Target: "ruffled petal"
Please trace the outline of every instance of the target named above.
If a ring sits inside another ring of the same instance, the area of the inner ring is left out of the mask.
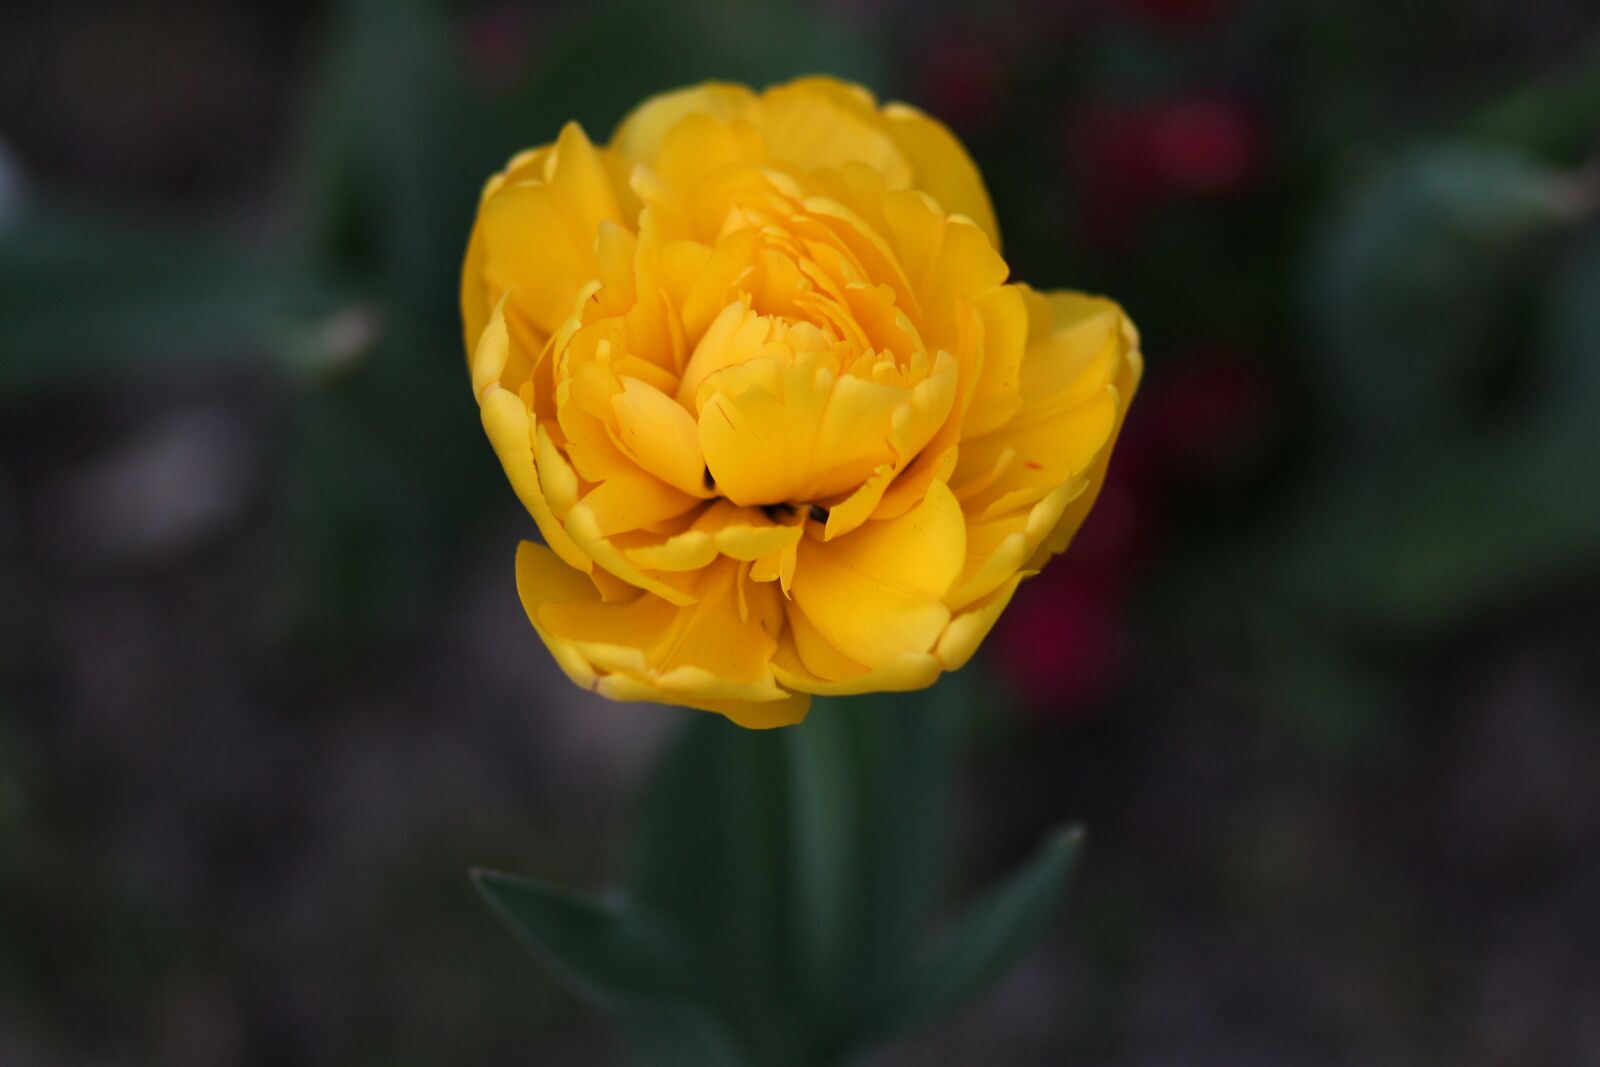
[[[746,728],[772,728],[802,722],[809,705],[809,695],[758,686],[760,699],[742,699],[700,689],[680,688],[697,680],[682,676],[673,680],[678,687],[659,684],[646,675],[614,672],[597,662],[591,653],[598,649],[609,662],[634,662],[624,642],[660,640],[663,633],[680,637],[695,647],[675,653],[685,661],[704,651],[692,631],[715,628],[704,620],[681,619],[681,612],[667,619],[648,605],[641,611],[634,605],[603,605],[593,584],[584,575],[566,566],[545,547],[526,541],[519,546],[516,563],[518,592],[530,621],[563,670],[578,685],[614,700],[646,701],[692,707],[721,714]],[[593,622],[595,611],[614,610],[623,621],[598,641],[575,640],[554,630],[547,619],[585,635],[585,625]]]
[[[473,374],[480,393],[480,413],[485,432],[518,498],[533,517],[548,543],[567,565],[587,572],[593,563],[567,533],[548,500],[535,456],[536,420],[527,403],[518,395],[499,386],[498,375],[506,361],[509,336],[501,307],[495,308],[474,353]]]

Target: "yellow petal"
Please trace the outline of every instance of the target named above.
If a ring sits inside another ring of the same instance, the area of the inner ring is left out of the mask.
[[[946,671],[955,671],[965,666],[994,625],[1010,601],[1022,579],[1032,572],[1024,572],[1016,575],[969,610],[953,618],[937,644],[935,654]]]
[[[800,524],[782,525],[774,522],[758,510],[737,508],[724,500],[715,503],[698,516],[689,528],[662,541],[627,549],[625,553],[629,560],[646,569],[677,571],[698,569],[709,564],[720,554],[741,561],[753,561],[781,552],[798,541],[803,532]]]
[[[801,722],[809,705],[809,696],[778,690],[778,697],[758,701],[723,698],[663,688],[637,676],[607,672],[586,656],[579,643],[553,633],[542,619],[547,612],[555,616],[588,611],[600,602],[594,586],[580,573],[565,566],[545,547],[524,541],[517,552],[517,586],[524,608],[536,631],[569,677],[581,686],[614,700],[647,701],[691,707],[722,714],[746,728],[772,728]],[[618,629],[610,641],[626,640],[627,632]],[[631,636],[650,636],[635,629]]]
[[[756,312],[743,300],[734,300],[726,305],[714,318],[695,347],[681,377],[676,395],[680,404],[699,410],[698,393],[706,378],[717,372],[756,358],[772,333],[774,324],[771,319]]]
[[[586,572],[591,567],[591,560],[568,535],[546,499],[535,459],[534,417],[522,399],[490,378],[484,382],[480,403],[480,414],[486,434],[518,498],[533,517],[547,541],[568,565]],[[504,362],[503,349],[508,341],[501,310],[496,308],[474,359],[475,368],[492,368]]]
[[[771,729],[794,725],[803,721],[809,709],[811,697],[808,693],[790,693],[778,700],[762,701],[704,698],[691,694],[662,689],[629,675],[614,674],[602,677],[597,682],[596,691],[609,699],[620,701],[644,701],[691,708],[720,714],[745,729]]]
[[[608,168],[604,164],[601,155],[577,123],[569,121],[563,128],[545,167],[546,181],[562,207],[564,216],[577,244],[593,245],[604,223],[618,223],[621,217]]]
[[[1087,480],[1080,479],[1058,486],[1026,510],[1015,510],[998,517],[978,517],[968,514],[967,561],[962,575],[944,600],[951,611],[959,611],[988,594],[1029,564],[1037,548],[1055,528],[1067,506],[1087,488]]]
[[[512,292],[512,299],[539,331],[549,335],[572,312],[580,289],[599,273],[592,243],[577,239],[559,200],[547,185],[529,182],[505,186],[489,199],[482,209],[480,221],[483,237],[483,277],[495,293]]]
[[[814,500],[852,490],[895,454],[890,443],[896,410],[908,401],[910,389],[882,385],[849,375],[838,376],[824,364],[806,361],[783,367],[768,359],[759,359],[725,370],[706,382],[717,389],[699,412],[699,441],[720,493],[739,505],[755,505]]]
[[[1094,466],[1086,475],[1087,489],[1068,504],[1053,530],[1045,537],[1029,566],[1038,568],[1051,555],[1063,552],[1092,507],[1105,480],[1106,469],[1111,453],[1111,447],[1120,431],[1129,403],[1137,389],[1143,370],[1143,360],[1137,330],[1124,318],[1121,331],[1122,357],[1113,388],[1118,402],[1118,417],[1107,445],[1102,451]]]
[[[585,603],[599,600],[595,587],[583,573],[565,565],[554,553],[544,546],[524,541],[519,546],[516,556],[516,576],[518,593],[528,618],[563,670],[578,685],[592,690],[598,679],[598,672],[570,642],[551,637],[540,621],[540,613],[545,605],[553,603]]]
[[[629,164],[654,164],[668,133],[683,119],[692,114],[707,114],[727,121],[743,115],[755,100],[755,95],[745,86],[729,83],[708,82],[701,85],[660,94],[645,101],[625,117],[613,134],[612,147]]]
[[[787,688],[819,695],[849,695],[867,692],[915,690],[925,688],[936,681],[941,669],[938,659],[928,652],[908,652],[872,670],[847,658],[824,639],[802,612],[791,603],[787,615],[789,624],[781,636],[772,666],[775,677]]]
[[[907,653],[929,651],[950,617],[941,600],[961,571],[965,555],[965,523],[958,503],[943,482],[931,484],[921,504],[897,519],[869,524],[849,535],[824,544],[809,538],[802,539],[792,587],[793,598],[825,639],[850,658],[870,668],[880,667]]]
[[[806,169],[841,166],[848,162],[860,162],[881,173],[892,189],[909,186],[914,172],[865,91],[812,79],[772,88],[760,97],[751,118],[761,133],[772,158]]]
[[[955,465],[954,448],[924,455],[925,448],[949,418],[956,398],[957,370],[954,359],[947,353],[941,352],[929,377],[913,388],[909,402],[895,413],[890,443],[897,455],[895,463],[881,465],[849,496],[829,509],[824,538],[829,540],[848,534],[877,513],[880,517],[894,517],[906,511],[922,493],[931,480],[947,481]],[[897,484],[906,501],[889,515],[878,514],[886,497]],[[912,484],[909,480],[904,486],[896,482],[902,473],[919,464],[927,477]]]
[[[622,377],[623,391],[613,395],[611,401],[617,422],[616,440],[620,447],[642,467],[668,484],[689,495],[705,497],[712,495],[706,484],[706,462],[701,452],[696,421],[681,405],[654,387],[631,377]]]
[[[1013,417],[989,433],[963,438],[956,484],[967,483],[995,470],[1008,451],[1013,457],[987,487],[964,498],[967,507],[986,515],[1029,505],[1090,469],[1108,448],[1127,401],[1112,384],[1127,359],[1126,320],[1114,303],[1074,294],[1055,294],[1047,298],[1024,290],[1030,317],[1030,340],[1021,369],[1022,404]]]
[[[703,699],[779,701],[788,694],[777,686],[769,665],[783,617],[755,612],[748,623],[741,620],[734,583],[738,578],[738,566],[726,560],[704,572],[693,605],[677,606],[645,593],[632,602],[547,604],[540,611],[540,622],[555,639],[568,641],[591,662],[611,673],[624,672],[662,689]]]
[[[991,202],[976,165],[958,140],[945,126],[908,104],[895,102],[885,106],[883,111],[890,133],[902,153],[910,162],[916,175],[912,184],[933,196],[946,211],[967,216],[983,231],[997,251],[1002,245]]]
[[[1005,286],[976,302],[976,307],[983,323],[982,368],[963,425],[963,436],[978,436],[998,428],[1014,416],[1023,403],[1021,372],[1029,331],[1029,314],[1020,286]]]

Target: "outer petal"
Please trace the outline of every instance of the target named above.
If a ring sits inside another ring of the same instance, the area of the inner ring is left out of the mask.
[[[680,120],[691,114],[702,113],[726,120],[736,119],[748,111],[757,97],[746,86],[730,83],[708,82],[697,86],[666,92],[650,98],[627,115],[614,132],[611,145],[626,165],[654,164],[667,134]]]
[[[1065,292],[1046,298],[1028,292],[1031,340],[1021,368],[1022,404],[1013,417],[993,431],[962,440],[960,462],[953,481],[961,486],[999,467],[1008,452],[1012,454],[1003,472],[981,491],[967,496],[963,504],[980,515],[994,515],[1041,500],[1056,488],[1084,474],[1106,450],[1129,398],[1114,388],[1119,370],[1127,361],[1126,318],[1113,302]]]
[[[1053,530],[1046,538],[1030,562],[1030,567],[1042,566],[1049,557],[1064,551],[1091,509],[1105,480],[1105,474],[1115,439],[1119,434],[1130,403],[1137,390],[1143,371],[1143,359],[1137,330],[1130,321],[1124,318],[1121,324],[1122,354],[1114,385],[1119,402],[1117,421],[1110,438],[1087,477],[1088,489],[1069,504]]]
[[[904,188],[912,184],[916,172],[894,138],[871,96],[862,88],[825,78],[810,78],[771,88],[760,97],[752,116],[773,158],[806,170],[841,166],[849,162],[864,163],[882,175],[891,188]]]
[[[499,375],[506,362],[510,339],[501,307],[496,307],[473,355],[473,376],[479,392],[481,416],[485,431],[519,499],[533,517],[550,545],[569,566],[588,572],[592,565],[590,558],[569,536],[547,498],[535,457],[536,421],[527,403],[519,395],[499,386]]]
[[[911,163],[916,175],[913,184],[933,196],[945,210],[967,216],[983,230],[996,250],[1002,245],[992,205],[977,167],[959,141],[945,126],[908,104],[896,102],[884,106],[883,113],[898,147]]]
[[[809,696],[787,692],[770,683],[764,684],[716,678],[710,664],[720,663],[747,677],[763,673],[759,665],[749,662],[750,643],[760,639],[728,625],[722,610],[731,598],[706,598],[714,607],[680,610],[647,597],[628,604],[603,604],[593,584],[540,545],[524,541],[517,552],[517,587],[528,617],[563,669],[577,684],[615,700],[648,701],[694,707],[723,714],[746,728],[767,728],[801,722],[809,705]],[[640,642],[681,642],[668,656],[651,663]],[[606,665],[646,663],[641,673],[614,671]],[[743,685],[761,698],[752,700],[727,695]],[[713,674],[713,681],[686,676],[685,669]],[[719,647],[718,638],[731,639],[731,647]]]
[[[1007,582],[969,610],[955,617],[940,638],[935,653],[945,670],[954,671],[965,666],[994,625],[1014,594],[1021,580],[1035,572],[1022,572],[1014,576]]]
[[[852,660],[830,644],[792,601],[787,608],[788,625],[780,638],[771,669],[780,682],[790,689],[820,695],[849,695],[868,692],[909,691],[925,688],[937,680],[942,666],[934,654],[924,651],[904,653],[875,668],[869,668]]]

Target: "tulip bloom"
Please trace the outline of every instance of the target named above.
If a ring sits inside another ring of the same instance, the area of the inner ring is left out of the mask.
[[[803,718],[811,695],[918,689],[967,663],[1022,581],[1065,548],[1093,502],[1142,365],[1137,332],[1114,302],[1072,292],[1043,293],[1010,282],[989,197],[973,161],[945,127],[905,104],[880,105],[862,88],[817,77],[757,92],[712,83],[651,98],[626,118],[603,147],[570,123],[555,142],[520,154],[486,185],[465,260],[461,298],[472,381],[489,439],[545,544],[524,543],[517,554],[517,588],[533,626],[574,682],[613,699],[653,701],[713,710],[749,728],[789,725]]]

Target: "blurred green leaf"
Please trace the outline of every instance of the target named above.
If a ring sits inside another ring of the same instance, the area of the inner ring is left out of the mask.
[[[1288,585],[1303,600],[1361,627],[1377,626],[1395,636],[1418,636],[1460,624],[1518,592],[1549,588],[1600,558],[1600,502],[1588,488],[1594,481],[1595,434],[1583,427],[1555,420],[1535,434],[1494,436],[1454,443],[1396,459],[1383,469],[1369,468],[1329,488],[1301,516],[1289,543]]]
[[[1542,331],[1529,329],[1520,348],[1543,356],[1544,381],[1524,398],[1513,419],[1461,429],[1386,455],[1382,464],[1357,464],[1326,481],[1296,520],[1286,542],[1287,585],[1308,603],[1360,624],[1414,636],[1456,624],[1523,591],[1553,588],[1579,568],[1600,567],[1600,499],[1586,489],[1600,476],[1600,425],[1592,416],[1600,391],[1600,227],[1590,226],[1553,272]]]
[[[306,99],[307,109],[293,157],[291,212],[308,261],[382,287],[383,294],[417,312],[454,322],[459,264],[481,183],[498,160],[492,150],[496,131],[483,122],[484,104],[469,90],[459,34],[440,6],[430,0],[347,0],[334,10]]]
[[[333,305],[333,290],[312,276],[242,238],[97,216],[79,207],[34,205],[22,220],[0,231],[0,402],[35,390],[128,380],[156,369],[174,369],[267,356],[276,336]]]
[[[1084,834],[1079,826],[1056,830],[1027,865],[970,907],[945,938],[936,954],[916,970],[889,1019],[895,1028],[906,1028],[947,1015],[1035,948],[1050,919],[1062,901],[1071,874],[1081,851]]]
[[[593,998],[595,989],[683,1002],[706,1019],[720,1019],[755,1063],[800,1065],[844,1061],[869,1044],[959,1003],[1017,959],[1041,929],[1058,899],[1080,844],[1077,831],[1061,833],[1017,877],[973,907],[928,962],[916,949],[943,877],[954,738],[975,696],[971,677],[931,692],[817,704],[804,725],[768,732],[741,730],[717,716],[692,713],[662,756],[641,799],[627,863],[628,904],[595,902],[539,883],[478,876],[499,910],[550,958],[558,973]]]
[[[668,927],[623,900],[599,900],[536,880],[485,871],[474,872],[474,882],[499,917],[564,980],[612,1018],[635,1051],[640,1063],[706,1067],[736,1067],[743,1062],[728,1034],[712,1016],[695,1005],[701,987],[692,958]]]
[[[1413,152],[1379,175],[1334,222],[1317,255],[1312,274],[1313,325],[1325,354],[1316,364],[1350,440],[1381,448],[1399,439],[1423,439],[1455,424],[1470,407],[1472,389],[1511,340],[1517,302],[1537,280],[1536,265],[1563,224],[1575,216],[1571,181],[1509,150],[1452,145]]]

